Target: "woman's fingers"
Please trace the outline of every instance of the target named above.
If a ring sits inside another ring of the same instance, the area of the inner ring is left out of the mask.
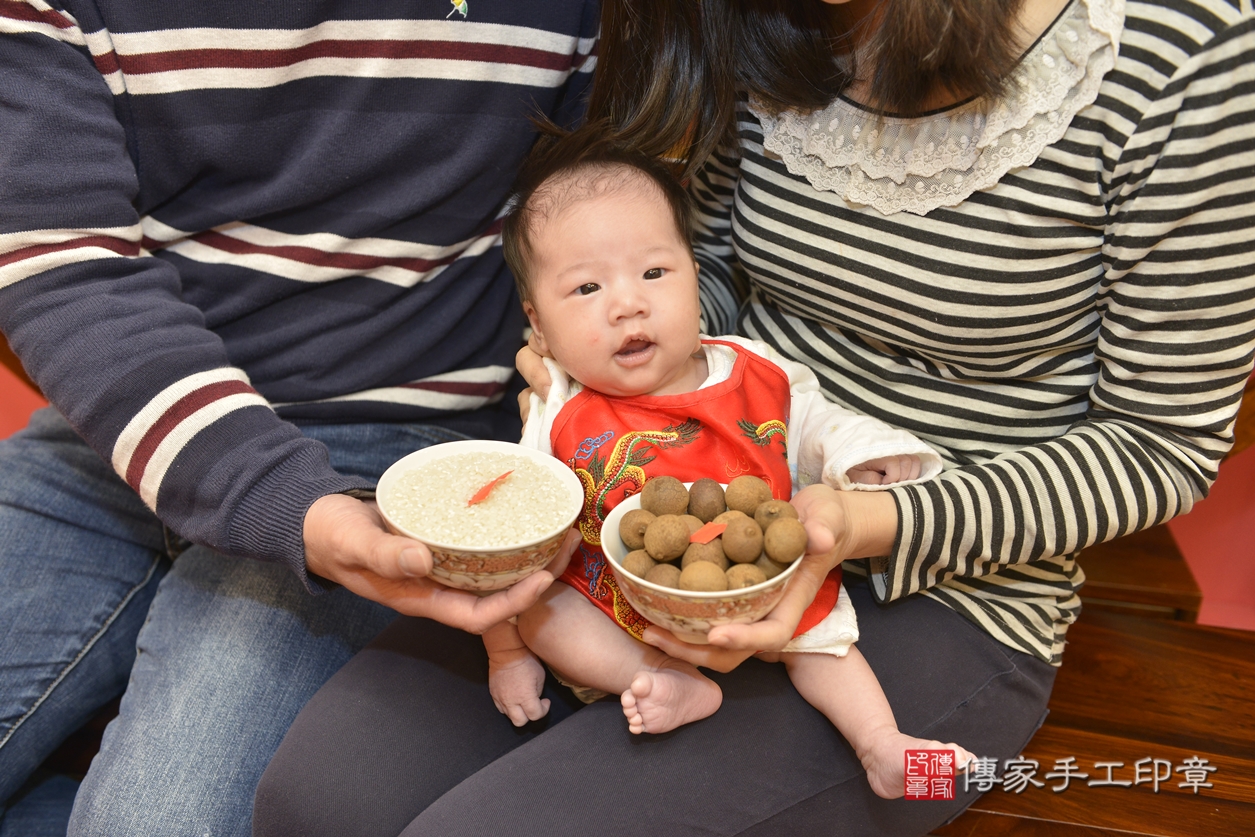
[[[708,638],[711,644],[724,649],[743,651],[780,650],[792,639],[804,612],[811,604],[830,568],[822,556],[806,555],[788,583],[784,595],[774,609],[763,619],[755,623],[718,626],[710,631]]]
[[[530,387],[542,401],[546,400],[551,382],[549,373],[544,364],[544,358],[535,342],[534,336],[527,346],[520,349],[516,354],[516,368]]]
[[[827,485],[815,484],[802,490],[791,500],[808,534],[807,555],[828,555],[836,549],[846,526],[845,516],[839,493]],[[837,558],[831,565],[835,566]]]
[[[670,656],[698,666],[721,672],[729,672],[753,655],[753,650],[724,649],[710,645],[696,645],[684,642],[675,637],[671,632],[657,626],[651,626],[644,633],[643,640],[648,644],[661,650]]]

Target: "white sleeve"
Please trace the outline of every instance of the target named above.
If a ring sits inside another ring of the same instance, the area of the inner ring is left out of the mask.
[[[879,490],[922,482],[938,476],[943,466],[940,455],[912,434],[892,427],[877,419],[857,414],[826,400],[813,371],[805,365],[785,358],[765,343],[742,338],[721,337],[773,362],[787,374],[791,392],[791,404],[787,438],[789,463],[795,492],[808,485],[821,482],[841,490]],[[912,454],[921,460],[921,473],[917,479],[885,485],[865,485],[851,482],[846,475],[852,467],[877,458]]]
[[[583,387],[576,382],[572,381],[562,368],[552,359],[545,358],[544,363],[550,375],[551,382],[547,399],[543,403],[535,392],[530,393],[529,412],[524,427],[520,444],[552,455],[551,432],[553,424],[562,407]]]

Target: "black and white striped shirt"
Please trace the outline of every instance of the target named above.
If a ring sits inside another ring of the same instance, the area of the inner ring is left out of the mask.
[[[747,109],[741,113],[739,154],[716,156],[697,178],[698,246],[708,330],[735,329],[813,367],[830,399],[917,434],[939,450],[950,467],[934,482],[892,491],[901,518],[894,553],[870,563],[876,597],[888,601],[919,591],[959,611],[999,641],[1058,665],[1067,627],[1079,613],[1077,550],[1184,514],[1207,493],[1226,451],[1255,346],[1255,19],[1250,0],[1153,0],[1128,4],[1116,66],[1103,78],[1097,97],[1031,165],[1009,171],[995,186],[921,216],[903,212],[886,215],[812,186],[763,149],[763,127]],[[735,286],[747,280],[751,296],[733,320]]]

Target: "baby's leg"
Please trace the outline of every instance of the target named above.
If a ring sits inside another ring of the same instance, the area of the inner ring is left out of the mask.
[[[793,683],[803,697],[828,718],[853,747],[865,769],[871,787],[877,795],[887,799],[904,796],[905,751],[917,749],[948,749],[955,753],[956,772],[975,756],[956,744],[915,738],[899,732],[887,699],[874,673],[856,647],[851,647],[846,657],[820,653],[783,653],[778,656],[785,664]]]
[[[542,596],[539,602],[519,617],[518,628],[528,647],[567,679],[610,693],[620,694],[631,732],[660,733],[708,716],[718,709],[723,696],[717,685],[692,666],[632,638],[578,592],[563,583],[554,583]]]

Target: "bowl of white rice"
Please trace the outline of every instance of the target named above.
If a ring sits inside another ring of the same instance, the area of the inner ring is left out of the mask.
[[[551,456],[517,444],[482,440],[468,440],[435,445],[412,453],[390,466],[380,479],[375,496],[380,512],[389,530],[424,543],[433,556],[432,578],[452,588],[479,591],[503,590],[547,565],[554,557],[582,508],[585,493],[577,476],[563,462]]]

